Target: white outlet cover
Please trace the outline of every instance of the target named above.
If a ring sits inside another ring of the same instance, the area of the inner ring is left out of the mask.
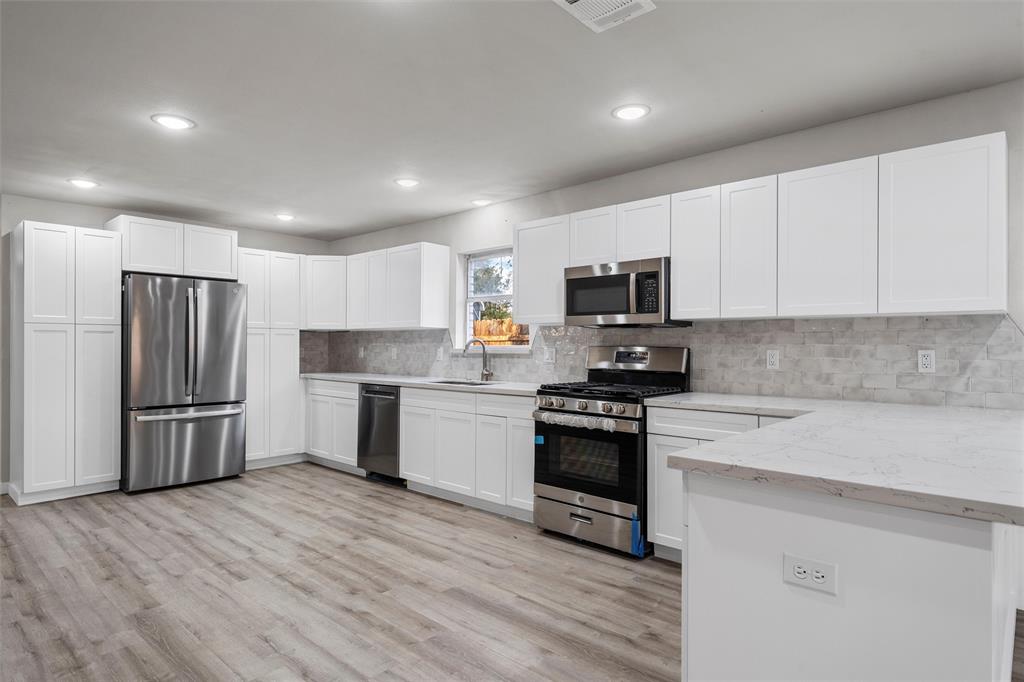
[[[932,350],[918,350],[918,373],[935,373],[936,357],[935,350],[931,349]]]
[[[776,370],[780,369],[780,361],[781,355],[779,349],[769,349],[766,353],[766,368],[770,370]]]
[[[545,347],[543,350],[543,361],[546,363],[551,364],[555,363],[556,359],[556,349],[553,347]]]
[[[360,359],[364,358],[365,354],[365,347],[360,346],[362,347],[359,347],[358,356]]]
[[[838,594],[838,565],[829,563],[795,556],[788,553],[783,553],[783,578],[784,582],[835,596]]]

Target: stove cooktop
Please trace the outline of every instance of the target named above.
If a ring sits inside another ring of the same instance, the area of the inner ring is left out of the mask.
[[[610,400],[638,400],[648,397],[682,392],[682,388],[666,386],[634,385],[587,381],[589,382],[572,382],[541,385],[538,393],[546,395],[557,395],[569,397],[598,397]]]

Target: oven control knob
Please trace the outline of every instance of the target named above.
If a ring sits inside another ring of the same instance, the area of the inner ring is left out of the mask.
[[[617,404],[616,406],[615,404],[615,413],[620,415],[624,414],[626,410],[625,406],[621,404]]]
[[[565,400],[561,398],[557,398],[554,402],[556,407],[561,408],[565,407]]]
[[[588,408],[588,402],[585,400],[579,400],[577,403],[577,409],[580,410],[587,410]]]
[[[606,414],[611,413],[613,409],[612,405],[608,403],[605,403],[601,405],[601,411]]]
[[[545,398],[541,398],[541,406],[545,407],[549,407],[552,406],[553,402],[551,398],[543,397]]]

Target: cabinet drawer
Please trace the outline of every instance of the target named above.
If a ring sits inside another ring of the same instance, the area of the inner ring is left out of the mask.
[[[532,419],[532,414],[535,407],[535,397],[486,394],[476,394],[476,414],[513,418]]]
[[[308,380],[307,392],[311,395],[317,395],[341,398],[347,398],[354,399],[358,398],[358,391],[359,385],[355,383],[349,383],[324,380]]]
[[[756,415],[669,408],[648,408],[648,433],[678,436],[703,440],[716,440],[737,433],[758,428],[758,419]]]
[[[401,401],[402,405],[414,406],[455,412],[474,413],[476,409],[476,395],[472,393],[437,389],[402,388]]]
[[[767,426],[776,423],[788,421],[790,419],[787,417],[759,416],[758,419],[758,424],[759,428]]]

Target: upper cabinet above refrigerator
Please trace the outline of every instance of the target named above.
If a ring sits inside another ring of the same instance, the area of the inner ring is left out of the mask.
[[[122,267],[124,271],[176,275],[184,275],[218,279],[236,280],[238,275],[237,231],[127,215],[121,215],[107,222],[105,228],[122,234]]]

